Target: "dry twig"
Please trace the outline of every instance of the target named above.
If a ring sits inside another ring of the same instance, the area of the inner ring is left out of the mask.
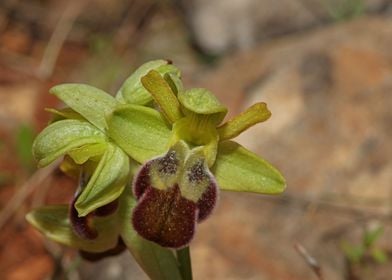
[[[324,280],[321,268],[318,262],[314,257],[310,255],[306,249],[300,243],[296,243],[294,246],[294,247],[296,250],[303,258],[308,265],[317,276],[319,280]]]
[[[70,1],[67,7],[64,11],[55,28],[45,50],[41,63],[38,69],[37,74],[40,78],[45,79],[49,78],[51,76],[60,51],[65,41],[69,34],[76,19],[88,2],[89,1]]]
[[[59,160],[50,165],[35,172],[18,190],[15,194],[6,205],[0,214],[0,230],[14,213],[23,203],[28,196],[33,192],[36,187],[42,184],[52,173],[59,165]]]

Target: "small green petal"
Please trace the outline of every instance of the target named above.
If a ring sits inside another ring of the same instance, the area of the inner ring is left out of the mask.
[[[138,162],[143,163],[151,158],[162,154],[167,151],[169,139],[171,135],[171,132],[167,125],[160,115],[156,110],[142,106],[129,104],[120,106],[109,115],[107,120],[109,128],[108,131],[109,136],[130,156]]]
[[[211,92],[205,89],[201,88],[192,89],[182,92],[178,92],[178,98],[181,104],[185,108],[184,112],[187,116],[191,112],[198,114],[205,115],[216,115],[215,123],[218,124],[222,121],[226,114],[227,110]]]
[[[184,90],[184,89],[180,76],[173,73],[166,73],[164,76],[165,81],[168,83],[172,90],[175,95],[177,96],[179,92],[183,92]]]
[[[266,194],[278,194],[284,191],[286,185],[285,180],[278,170],[262,159],[255,154],[249,151],[237,143],[232,141],[226,141],[219,144],[218,153],[215,164],[212,169],[212,171],[216,178],[221,189],[231,191],[252,192]]]
[[[157,71],[151,70],[148,74],[142,77],[141,81],[143,85],[150,93],[160,108],[162,113],[168,121],[169,123],[173,123],[182,117],[179,103],[169,84],[165,80]]]
[[[39,167],[45,166],[52,162],[59,157],[65,154],[71,150],[87,144],[103,143],[107,140],[104,134],[94,126],[87,122],[76,120],[62,120],[52,124],[47,127],[38,135],[33,144],[33,154],[38,163]]]
[[[75,163],[79,165],[84,164],[88,159],[96,157],[102,155],[105,151],[107,147],[107,143],[96,143],[92,144],[86,145],[73,149],[67,153],[72,158]]]
[[[135,200],[130,193],[130,188],[128,188],[121,197],[120,211],[119,214],[122,222],[121,236],[132,255],[145,272],[151,279],[174,280],[180,280],[182,279],[179,271],[177,261],[172,251],[162,247],[152,242],[146,240],[139,236],[132,226],[131,219],[133,209],[136,204]]]
[[[64,107],[66,108],[58,109],[51,108],[47,108],[44,110],[53,114],[52,122],[54,122],[65,119],[75,119],[79,120],[86,121],[86,119],[78,113],[68,107]]]
[[[75,111],[79,113],[90,122],[100,129],[104,131],[106,127],[105,116],[113,110],[118,103],[112,96],[105,92],[94,87],[82,84],[64,84],[53,87],[50,92],[54,94]]]
[[[70,225],[68,205],[57,205],[53,206],[45,206],[34,210],[27,214],[26,219],[31,224],[47,237],[52,240],[68,246],[92,252],[102,252],[115,247],[118,241],[119,227],[117,219],[112,216],[103,218],[94,217],[94,226],[97,230],[98,234],[97,238],[93,240],[83,239],[77,236],[73,231]]]
[[[108,204],[118,198],[121,194],[125,186],[129,173],[129,160],[127,155],[119,148],[111,144],[109,144],[106,151],[94,172],[87,185],[82,191],[75,204],[75,206],[80,216],[84,216],[101,206]]]
[[[176,76],[180,76],[180,72],[178,68],[171,64],[166,60],[155,60],[146,63],[139,67],[124,83],[118,92],[116,98],[121,102],[132,104],[144,105],[152,101],[152,97],[149,92],[145,89],[141,83],[141,77],[145,76],[150,70],[155,70],[162,75],[167,73],[171,73]]]
[[[218,132],[220,136],[220,141],[231,139],[237,136],[244,131],[250,127],[258,123],[265,121],[270,118],[271,114],[267,107],[266,103],[257,103],[249,108],[244,112],[230,120],[220,127],[218,128]]]
[[[81,166],[75,163],[69,156],[65,156],[59,167],[59,168],[63,173],[72,178],[76,180],[78,180],[80,177]]]

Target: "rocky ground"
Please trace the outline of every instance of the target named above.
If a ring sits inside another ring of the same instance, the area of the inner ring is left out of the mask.
[[[238,141],[268,159],[281,169],[287,178],[288,186],[286,194],[279,198],[272,198],[231,193],[223,194],[216,216],[201,227],[194,249],[196,257],[195,266],[201,266],[210,278],[219,277],[211,267],[215,260],[224,272],[226,279],[311,279],[311,271],[293,248],[297,241],[302,244],[318,259],[327,279],[343,279],[344,271],[348,269],[340,244],[346,240],[360,242],[358,238],[363,227],[376,220],[383,221],[385,233],[382,241],[386,249],[391,250],[386,238],[392,229],[387,222],[391,215],[392,149],[391,143],[392,73],[392,57],[390,51],[392,44],[392,19],[364,18],[345,24],[339,24],[301,35],[282,39],[227,59],[215,70],[207,74],[204,83],[239,112],[256,101],[266,101],[273,114],[272,119],[239,136]],[[386,264],[377,266],[371,279],[389,279],[392,272]]]

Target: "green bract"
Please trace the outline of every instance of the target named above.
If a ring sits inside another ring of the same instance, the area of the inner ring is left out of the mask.
[[[50,91],[69,106],[63,109],[48,109],[54,116],[52,123],[39,134],[33,145],[33,154],[40,167],[48,165],[60,157],[65,156],[61,168],[64,172],[80,179],[71,205],[48,206],[37,209],[27,215],[28,221],[50,238],[63,244],[94,253],[104,253],[122,244],[122,240],[151,279],[182,279],[174,252],[162,247],[177,248],[186,246],[194,235],[196,223],[205,220],[212,212],[219,192],[218,187],[223,190],[275,194],[281,193],[285,187],[285,180],[278,170],[257,155],[231,140],[252,125],[267,120],[271,115],[265,103],[257,103],[244,112],[225,123],[221,124],[228,111],[209,90],[203,89],[185,90],[181,82],[179,70],[166,60],[155,60],[142,65],[127,79],[114,97],[99,89],[83,84],[65,84],[53,87]]]

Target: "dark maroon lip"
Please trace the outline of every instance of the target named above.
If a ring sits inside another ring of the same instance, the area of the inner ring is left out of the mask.
[[[135,230],[144,238],[165,247],[173,248],[177,249],[186,246],[192,239],[195,233],[196,223],[204,220],[209,217],[216,205],[218,194],[218,188],[215,180],[202,158],[191,165],[186,167],[180,165],[181,160],[178,159],[174,149],[169,151],[166,155],[150,160],[141,167],[135,177],[133,183],[133,193],[138,201],[132,213],[132,223]],[[181,179],[183,184],[188,184],[193,188],[203,188],[200,198],[196,201],[190,200],[183,196],[180,183],[178,183]],[[153,186],[151,174],[155,176],[161,176],[162,182],[175,182],[170,186],[166,186],[162,189]],[[166,176],[169,176],[175,180],[165,180]],[[186,176],[182,177],[181,172],[185,172]]]

